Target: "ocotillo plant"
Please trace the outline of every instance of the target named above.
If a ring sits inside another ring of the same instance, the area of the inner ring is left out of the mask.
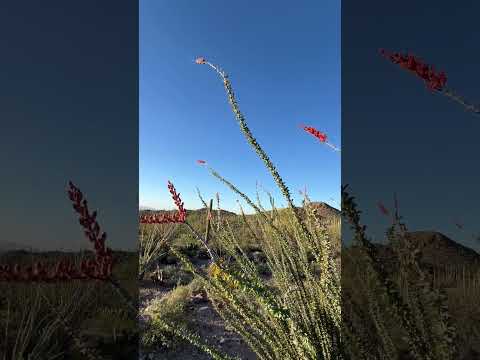
[[[172,248],[187,269],[204,284],[210,300],[220,315],[246,342],[260,359],[341,359],[343,355],[342,344],[340,340],[341,323],[340,310],[340,281],[330,247],[330,240],[325,228],[314,216],[315,209],[306,208],[306,215],[294,206],[289,190],[270,159],[251,132],[235,98],[232,86],[226,73],[203,58],[198,58],[195,63],[209,65],[220,77],[224,84],[229,102],[242,131],[248,142],[263,161],[289,205],[290,215],[285,220],[275,208],[268,216],[260,204],[256,205],[250,198],[212,168],[208,167],[211,174],[245,200],[257,213],[257,222],[261,229],[260,234],[252,234],[267,257],[267,264],[272,274],[272,284],[266,284],[261,278],[254,264],[239,245],[234,234],[222,227],[211,230],[226,256],[212,259],[207,275],[198,271],[188,259],[179,252]],[[171,324],[164,323],[166,329],[172,331],[198,345],[198,338],[183,329],[177,329]],[[202,348],[216,358],[225,356],[201,344]]]
[[[293,203],[290,192],[288,188],[279,174],[276,168],[266,153],[261,147],[251,132],[247,125],[245,118],[241,112],[235,97],[235,95],[227,74],[217,66],[211,63],[204,58],[202,57],[196,59],[196,63],[201,65],[205,64],[212,68],[221,78],[228,96],[228,100],[242,132],[248,142],[262,160],[269,171],[286,200],[296,219],[302,228],[304,227],[297,210]]]

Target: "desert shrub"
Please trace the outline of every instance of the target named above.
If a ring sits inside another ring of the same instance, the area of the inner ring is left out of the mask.
[[[165,330],[164,322],[174,323],[178,326],[189,327],[188,317],[186,315],[186,309],[191,295],[198,292],[202,289],[201,283],[195,280],[187,285],[181,285],[177,286],[161,299],[157,299],[152,302],[147,309],[144,310],[144,314],[150,316],[151,320],[144,331],[142,332],[141,343],[145,348],[153,347],[165,350],[169,350],[173,349],[182,343],[180,339],[169,331]]]
[[[177,287],[167,295],[161,299],[154,300],[154,301],[144,313],[152,317],[146,329],[142,333],[141,341],[143,346],[148,347],[154,346],[164,350],[173,348],[179,343],[179,339],[174,336],[170,333],[165,331],[163,327],[158,322],[159,318],[169,322],[175,323],[179,325],[186,325],[185,316],[185,308],[189,289],[184,286]]]
[[[144,277],[146,272],[152,269],[152,268],[161,258],[166,256],[168,251],[166,244],[175,234],[176,227],[172,224],[141,224],[139,231],[139,274],[138,276],[140,280]]]
[[[187,285],[192,281],[193,277],[191,273],[182,268],[178,266],[168,265],[163,268],[163,275],[165,284],[170,286],[181,285]]]

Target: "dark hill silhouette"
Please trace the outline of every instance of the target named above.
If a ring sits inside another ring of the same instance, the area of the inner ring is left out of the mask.
[[[341,211],[323,202],[311,202],[309,205],[316,208],[320,216],[325,217],[339,216]]]
[[[480,255],[474,250],[460,244],[440,233],[435,231],[414,231],[409,233],[407,241],[416,243],[421,251],[419,259],[420,264],[430,267],[459,266],[464,266],[468,268],[480,267]],[[389,262],[395,262],[394,255],[388,245],[375,244],[379,251],[379,255]]]
[[[480,265],[480,255],[474,250],[460,244],[438,232],[432,231],[416,231],[410,233],[411,237],[411,241],[415,241],[419,245],[422,252],[421,262],[436,266],[440,265],[458,265],[463,264],[467,266],[476,265]]]

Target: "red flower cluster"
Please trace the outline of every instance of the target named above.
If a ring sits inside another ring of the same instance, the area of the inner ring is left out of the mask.
[[[94,244],[96,255],[102,258],[111,255],[111,250],[105,247],[106,234],[104,231],[100,236],[100,226],[96,220],[97,212],[95,211],[90,214],[87,201],[80,190],[71,182],[69,182],[69,187],[68,194],[70,199],[73,203],[73,207],[78,214],[80,215],[79,222],[85,230],[85,234],[90,241]]]
[[[302,126],[302,127],[305,131],[309,133],[318,139],[322,142],[326,142],[327,140],[327,135],[324,133],[323,133],[312,127],[306,126]]]
[[[78,268],[70,260],[62,260],[49,266],[40,262],[36,262],[31,266],[22,267],[17,264],[11,265],[0,265],[0,281],[15,281],[38,282],[52,282],[70,280],[87,280],[91,279],[104,280],[110,276],[111,272],[111,266],[104,262],[100,263],[96,260],[83,260]]]
[[[80,216],[79,222],[85,230],[85,234],[94,245],[96,255],[95,259],[83,259],[79,267],[68,260],[61,260],[49,266],[40,262],[37,262],[30,266],[22,267],[18,264],[10,265],[0,265],[0,281],[51,282],[69,280],[85,280],[89,279],[106,280],[111,276],[113,263],[113,258],[111,249],[105,247],[106,232],[100,235],[100,227],[96,219],[97,212],[89,213],[87,202],[81,191],[70,182],[68,193],[70,199],[73,203],[73,207]]]
[[[154,214],[142,215],[140,219],[140,223],[147,224],[154,224],[177,223],[184,223],[186,219],[186,210],[182,201],[180,197],[180,193],[177,193],[175,188],[173,184],[168,180],[168,189],[171,194],[176,206],[178,210],[175,214]]]
[[[96,219],[97,213],[95,210],[91,215],[89,211],[87,201],[80,190],[70,181],[69,184],[70,189],[68,190],[69,198],[73,203],[73,207],[78,214],[80,215],[79,222],[85,230],[84,232],[87,237],[94,245],[96,256],[96,266],[100,269],[100,273],[106,278],[110,276],[111,274],[113,263],[113,256],[110,248],[105,247],[105,242],[107,235],[104,231],[100,236],[100,227]]]
[[[197,160],[197,163],[201,165],[207,164],[206,163],[206,161],[204,160]]]
[[[401,67],[414,73],[419,77],[423,79],[430,90],[437,90],[439,91],[443,89],[446,83],[447,79],[446,74],[443,72],[436,73],[433,67],[429,65],[425,64],[418,58],[413,55],[404,55],[397,53],[388,53],[385,49],[380,49],[380,54],[388,59],[393,63],[401,66]]]

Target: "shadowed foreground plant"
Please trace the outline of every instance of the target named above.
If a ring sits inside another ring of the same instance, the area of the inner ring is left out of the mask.
[[[342,270],[343,331],[345,344],[351,358],[358,359],[401,359],[401,350],[406,350],[410,359],[439,359],[452,360],[460,358],[457,330],[452,321],[447,294],[443,288],[435,284],[438,280],[428,267],[422,267],[419,260],[421,250],[399,215],[397,198],[394,199],[395,207],[392,224],[387,233],[388,247],[393,252],[395,265],[392,269],[380,255],[379,248],[366,238],[366,226],[361,225],[359,211],[353,197],[348,194],[345,185],[342,189],[342,213],[354,231],[354,246],[342,250],[342,255],[351,266],[345,266]],[[438,73],[431,67],[412,55],[390,54],[385,51],[380,52],[389,60],[423,79],[430,90],[452,97],[453,92],[445,87],[447,79],[445,73]],[[453,98],[470,111],[479,114],[478,110],[459,97]],[[383,215],[390,216],[391,212],[380,202],[377,206]]]
[[[7,301],[6,313],[2,315],[2,339],[0,342],[0,349],[1,359],[5,360],[9,359],[14,360],[28,358],[34,360],[51,360],[60,358],[64,355],[57,344],[53,344],[51,340],[51,336],[57,336],[61,325],[57,316],[53,313],[47,314],[47,316],[42,312],[41,299],[38,289],[34,295],[23,299],[24,304],[16,317],[12,315],[12,305],[10,301]]]
[[[79,321],[85,317],[92,305],[92,293],[94,289],[90,283],[81,282],[81,286],[70,283],[57,284],[54,288],[50,283],[38,283],[33,286],[28,283],[16,282],[3,289],[3,295],[7,296],[7,305],[5,311],[0,310],[0,328],[5,329],[3,337],[0,341],[0,360],[33,359],[39,360],[65,358],[65,351],[70,342],[86,359],[93,360],[101,359],[97,351],[87,346],[85,339],[78,330]]]
[[[344,339],[351,358],[358,359],[398,359],[400,354],[399,343],[404,342],[412,359],[436,360],[441,359],[450,360],[457,359],[456,332],[449,318],[446,296],[443,291],[434,287],[432,278],[419,266],[418,259],[419,251],[398,214],[398,205],[396,199],[394,221],[387,233],[388,242],[396,256],[398,263],[396,275],[402,280],[398,284],[393,274],[387,271],[379,255],[378,250],[366,237],[366,226],[360,224],[360,214],[353,197],[349,195],[345,185],[342,189],[342,212],[354,231],[355,246],[348,251],[355,251],[355,260],[358,264],[354,269],[346,267],[349,272],[343,279],[356,279],[359,274],[363,275],[363,282],[355,281],[347,286],[342,282],[343,297]],[[357,286],[362,283],[361,289],[364,294],[364,301],[360,302],[352,297],[352,286]],[[385,214],[390,212],[382,205],[381,211]],[[398,330],[402,334],[399,339]],[[396,326],[397,332],[392,331]]]

